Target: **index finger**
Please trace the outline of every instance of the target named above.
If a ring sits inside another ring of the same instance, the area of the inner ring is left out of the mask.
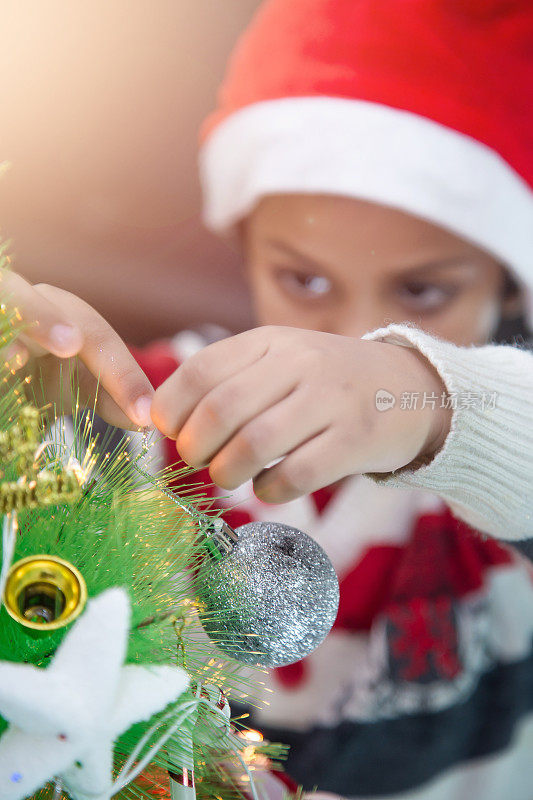
[[[99,313],[84,301],[64,290],[46,285],[36,285],[34,290],[56,304],[61,304],[69,321],[75,318],[83,334],[83,340],[77,354],[86,366],[125,414],[137,425],[143,427],[151,424],[150,411],[153,393],[153,389],[148,379],[131,354],[122,339]]]
[[[52,301],[53,299],[40,292],[19,275],[8,270],[0,269],[0,290],[3,298],[8,305],[12,304],[20,314],[22,321],[25,325],[24,332],[25,336],[34,341],[45,350],[59,357],[70,357],[76,354],[81,346],[83,341],[82,333],[74,320],[68,317],[62,308]]]

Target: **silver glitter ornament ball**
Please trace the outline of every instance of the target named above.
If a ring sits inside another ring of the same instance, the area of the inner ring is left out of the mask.
[[[230,553],[217,560],[205,559],[198,573],[196,587],[199,598],[200,619],[206,632],[221,650],[244,663],[269,667],[286,665],[304,658],[322,642],[334,623],[339,603],[339,588],[336,573],[327,555],[313,539],[295,528],[277,523],[253,522],[236,529],[237,540]]]

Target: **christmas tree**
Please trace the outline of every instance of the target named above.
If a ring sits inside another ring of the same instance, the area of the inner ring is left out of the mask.
[[[93,431],[93,414],[76,406],[67,425],[59,408],[38,409],[31,400],[30,378],[21,380],[9,361],[0,366],[0,500],[3,517],[0,628],[0,796],[6,800],[69,798],[80,800],[135,799],[194,796],[194,778],[198,797],[240,797],[239,781],[243,778],[249,791],[253,753],[236,720],[230,722],[226,694],[242,696],[249,689],[240,676],[237,662],[222,656],[203,634],[196,610],[194,578],[207,556],[206,500],[191,483],[175,502],[169,487],[187,476],[187,470],[166,470],[148,481],[141,455],[133,458],[127,437],[111,447],[112,436],[100,438]],[[18,313],[5,302],[0,305],[0,347],[4,351],[21,330]],[[227,611],[221,607],[209,616],[214,630]]]
[[[75,361],[68,362],[68,410],[46,403],[46,389],[32,374],[21,379],[19,367],[6,356],[0,367],[0,508],[2,516],[0,583],[0,797],[4,800],[125,800],[219,798],[258,796],[253,779],[255,769],[267,769],[285,753],[282,745],[255,745],[239,719],[232,719],[228,699],[253,696],[253,688],[241,676],[239,662],[269,668],[302,659],[323,640],[335,619],[339,595],[336,574],[323,550],[304,533],[279,523],[249,523],[233,531],[211,507],[189,468],[168,468],[152,475],[145,466],[151,448],[146,436],[137,453],[128,437],[96,433],[94,408],[80,407]],[[24,326],[11,298],[0,298],[0,351],[5,354]],[[0,256],[0,273],[9,266]]]

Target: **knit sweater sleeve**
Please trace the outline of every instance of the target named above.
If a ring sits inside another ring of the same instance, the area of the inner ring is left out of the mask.
[[[438,371],[446,388],[446,394],[441,398],[417,398],[418,402],[446,402],[453,409],[451,429],[443,447],[428,463],[420,459],[393,473],[370,475],[373,480],[393,486],[430,490],[444,499],[456,515],[481,532],[509,541],[533,538],[533,354],[517,347],[492,345],[480,347],[457,347],[406,325],[394,324],[367,334],[363,337],[418,349]]]

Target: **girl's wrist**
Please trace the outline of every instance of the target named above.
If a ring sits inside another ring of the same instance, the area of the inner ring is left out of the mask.
[[[416,426],[422,435],[420,448],[416,456],[410,463],[414,466],[419,462],[428,463],[442,448],[450,431],[452,420],[452,410],[445,407],[446,403],[436,402],[432,404],[422,404],[415,410],[416,416]],[[435,368],[423,353],[412,348],[400,347],[401,354],[406,361],[406,368],[415,369],[414,377],[420,396],[442,398],[447,392],[446,385]]]
[[[451,428],[453,412],[451,408],[447,408],[446,404],[438,402],[431,406],[427,406],[424,410],[426,414],[427,434],[417,458],[427,462],[433,458],[443,447]],[[415,349],[409,349],[409,353],[419,362],[423,372],[422,381],[425,396],[429,396],[441,398],[448,392],[445,384],[438,372],[425,355]]]

